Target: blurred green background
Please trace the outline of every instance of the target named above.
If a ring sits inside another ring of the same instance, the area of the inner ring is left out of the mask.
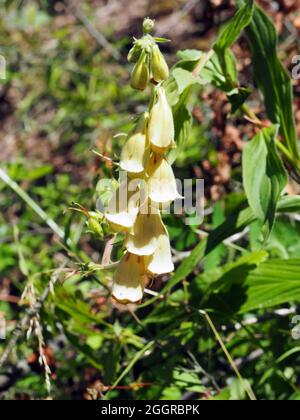
[[[129,85],[131,66],[125,61],[134,36],[141,36],[141,22],[146,15],[156,19],[156,35],[172,39],[162,49],[170,66],[175,63],[177,50],[192,49],[208,50],[221,24],[229,19],[235,11],[234,1],[148,0],[42,1],[0,0],[0,54],[6,59],[6,80],[0,80],[0,165],[67,235],[63,242],[6,183],[0,181],[0,312],[6,320],[8,339],[29,302],[18,302],[27,284],[32,284],[36,295],[42,291],[57,267],[67,267],[69,271],[42,308],[39,321],[44,339],[44,353],[51,372],[51,398],[74,399],[100,398],[118,380],[117,386],[110,390],[108,398],[188,399],[193,397],[235,399],[245,399],[245,394],[203,318],[195,308],[204,298],[209,280],[222,264],[230,264],[246,254],[245,248],[259,249],[259,226],[253,226],[249,235],[242,237],[236,247],[219,246],[189,278],[164,301],[138,310],[133,306],[126,308],[113,304],[108,293],[112,272],[95,272],[82,268],[89,262],[100,264],[105,243],[88,233],[84,217],[68,210],[73,201],[93,211],[97,196],[95,191],[98,180],[113,173],[111,166],[93,154],[92,149],[111,158],[117,158],[124,139],[114,135],[130,131],[133,116],[147,107],[149,94],[134,92]],[[187,227],[179,217],[166,218],[177,263],[202,239],[201,233],[219,225],[245,198],[241,181],[241,153],[244,140],[253,135],[253,127],[239,115],[228,118],[229,107],[225,95],[210,87],[194,90],[189,106],[193,114],[193,127],[186,142],[180,146],[175,172],[179,178],[205,178],[206,218],[200,227]],[[296,363],[296,354],[281,361],[275,360],[295,346],[290,334],[290,318],[269,317],[259,324],[236,331],[232,327],[240,318],[233,310],[217,312],[222,305],[213,294],[207,307],[214,308],[216,326],[227,325],[226,333],[228,348],[260,398],[299,399],[299,367]],[[44,398],[48,395],[43,366],[39,366],[38,333],[34,330],[29,339],[21,337],[0,373],[0,397],[7,399],[27,399]],[[280,54],[287,67],[291,69],[291,57],[299,52],[299,2],[275,1],[259,1],[275,23],[280,36]],[[282,215],[266,246],[271,256],[279,258],[300,258],[299,221]],[[252,75],[247,44],[243,37],[233,49],[238,58],[241,81],[252,84]],[[300,84],[295,84],[298,133],[300,133]],[[257,95],[251,95],[251,105],[260,113],[262,103]],[[222,290],[226,304],[233,308],[236,302],[234,292],[229,296]],[[155,280],[152,290],[160,290],[167,278]],[[120,247],[116,246],[113,255],[115,261],[120,254]],[[290,192],[298,194],[297,186],[290,184]],[[0,341],[0,355],[7,342]]]

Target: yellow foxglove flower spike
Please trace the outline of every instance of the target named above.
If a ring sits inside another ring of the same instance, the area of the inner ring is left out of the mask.
[[[145,276],[145,270],[144,261],[143,257],[138,256],[126,253],[122,258],[115,273],[112,294],[115,299],[121,303],[136,303],[140,301],[143,296]]]
[[[175,145],[174,139],[175,135],[174,123],[172,111],[166,97],[165,91],[163,87],[159,87],[157,90],[157,99],[150,112],[150,117],[148,130],[148,134],[151,145],[152,150],[156,153],[161,154],[165,154],[169,149]]]
[[[161,52],[158,46],[155,44],[152,49],[151,62],[151,66],[152,78],[158,83],[167,79],[168,79],[169,75],[169,69],[164,57]]]
[[[170,243],[169,235],[167,229],[162,223],[157,239],[157,246],[156,250],[152,256],[145,258],[145,262],[147,271],[153,275],[159,275],[166,274],[170,273],[174,271],[174,265],[172,259]]]
[[[136,198],[136,192],[132,192],[128,191],[128,182],[123,182],[118,189],[114,194],[108,206],[108,208],[105,214],[105,217],[110,224],[113,230],[117,232],[130,232],[133,227],[139,211],[139,202]]]
[[[150,77],[149,66],[149,58],[148,54],[144,51],[143,51],[133,69],[131,77],[131,87],[138,90],[144,90],[147,86],[149,82]]]
[[[182,198],[177,190],[177,186],[174,174],[172,168],[165,158],[157,155],[154,153],[150,159],[149,164],[147,168],[148,180],[148,194],[150,199],[155,203],[160,203],[162,204],[171,202],[178,198]]]
[[[134,225],[132,233],[127,235],[125,242],[125,246],[129,252],[136,255],[147,256],[152,255],[155,251],[157,247],[157,237],[161,224],[161,218],[159,213],[156,209],[152,209],[147,211],[148,214],[143,214],[142,211],[138,214],[136,221]]]
[[[136,127],[130,135],[129,133],[128,139],[123,148],[121,153],[120,168],[125,171],[132,174],[139,174],[143,173],[146,165],[149,159],[150,153],[150,149],[147,135],[146,133],[149,114],[145,113],[140,119]]]

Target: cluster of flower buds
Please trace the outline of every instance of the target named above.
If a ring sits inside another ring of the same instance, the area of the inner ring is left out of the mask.
[[[150,81],[155,84],[165,81],[169,76],[169,68],[157,44],[157,42],[167,41],[159,38],[153,38],[150,34],[154,26],[154,21],[148,18],[144,20],[143,26],[144,36],[140,39],[135,39],[134,44],[128,55],[128,62],[135,63],[131,77],[131,85],[134,89],[143,90],[147,87]]]
[[[119,165],[121,170],[126,172],[126,181],[122,181],[108,206],[105,216],[112,229],[116,232],[123,232],[125,236],[125,253],[119,264],[114,277],[113,296],[116,300],[122,303],[136,303],[142,300],[146,280],[155,276],[171,273],[174,269],[168,232],[162,220],[161,209],[179,197],[176,182],[173,171],[167,160],[167,152],[175,146],[174,137],[175,133],[173,115],[164,88],[160,82],[168,76],[168,67],[157,46],[151,46],[151,54],[140,46],[139,40],[135,44],[129,55],[130,61],[137,61],[132,76],[132,86],[138,89],[144,88],[154,78],[153,96],[149,111],[140,116],[134,128],[129,134],[122,151]],[[144,26],[144,32],[153,28],[151,20],[145,19]],[[149,67],[152,71],[149,79]]]

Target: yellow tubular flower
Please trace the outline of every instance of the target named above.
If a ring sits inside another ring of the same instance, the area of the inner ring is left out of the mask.
[[[113,230],[117,232],[127,232],[131,231],[133,227],[139,211],[139,202],[137,202],[134,192],[128,192],[127,188],[128,188],[127,182],[123,182],[120,186],[112,198],[108,206],[107,212],[105,213],[105,217],[110,224]]]
[[[171,249],[170,245],[170,241],[168,232],[166,228],[162,223],[157,240],[157,248],[153,256],[146,257],[145,262],[147,271],[153,275],[159,275],[171,273],[174,269],[174,265],[172,261]]]
[[[164,88],[160,86],[157,90],[157,100],[155,104],[154,104],[150,113],[150,117],[148,130],[148,134],[151,145],[153,151],[159,154],[163,154],[175,145],[174,140],[175,133],[173,116],[171,108],[167,100]]]
[[[149,214],[145,214],[139,213],[133,228],[132,234],[128,234],[125,241],[125,246],[130,253],[137,255],[143,256],[147,256],[152,255],[155,251],[157,247],[157,240],[158,234],[161,224],[161,218],[159,212],[155,209],[153,209],[151,214],[149,209]]]
[[[154,154],[153,155],[150,160],[147,168],[148,180],[148,193],[151,200],[155,203],[162,203],[162,204],[171,202],[178,198],[182,198],[178,192],[175,177],[172,168],[165,158]]]
[[[160,82],[166,80],[169,76],[169,69],[164,57],[160,51],[159,47],[155,44],[152,49],[151,64],[152,77],[156,82]]]
[[[135,303],[140,301],[143,298],[145,269],[143,257],[138,256],[126,253],[121,260],[115,273],[112,294],[115,299],[121,303]]]
[[[133,174],[138,174],[143,173],[146,165],[148,161],[150,153],[150,149],[146,132],[148,117],[148,113],[145,113],[141,118],[136,127],[133,131],[128,137],[128,139],[123,148],[121,154],[120,166],[122,170],[126,171]]]

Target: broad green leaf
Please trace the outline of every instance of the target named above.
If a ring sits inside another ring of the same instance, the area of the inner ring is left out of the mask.
[[[178,87],[178,92],[180,96],[185,90],[187,88],[195,84],[200,84],[207,83],[198,77],[193,76],[191,72],[186,70],[182,68],[176,67],[172,72],[172,74],[176,82]]]
[[[172,278],[167,283],[158,296],[147,301],[138,308],[142,308],[151,304],[159,299],[159,298],[185,279],[186,277],[190,275],[203,259],[205,255],[207,255],[215,249],[223,241],[241,231],[252,223],[257,220],[251,208],[247,207],[236,213],[228,217],[224,223],[210,233],[207,239],[204,239],[192,250],[190,255],[180,264]],[[278,212],[287,213],[292,213],[300,210],[300,197],[294,196],[285,196],[280,199],[278,206]]]
[[[274,222],[278,201],[288,181],[288,177],[283,164],[276,148],[275,139],[277,135],[277,127],[273,126],[264,129],[257,134],[245,147],[243,153],[243,182],[249,204],[257,218],[267,225],[267,233],[271,232]]]
[[[289,302],[298,302],[300,299],[300,259],[292,259],[288,260],[270,260],[262,264],[255,270],[250,273],[243,285],[247,298],[244,304],[241,306],[240,311],[242,313],[248,312],[252,310],[266,308]]]
[[[253,91],[249,88],[239,87],[228,93],[227,96],[232,106],[231,113],[234,114],[246,101],[252,92]]]
[[[281,132],[289,149],[293,154],[294,157],[299,159],[299,150],[297,140],[293,107],[293,92],[290,77],[287,71],[279,59],[277,51],[277,43],[278,39],[274,25],[266,15],[263,10],[255,6],[252,20],[246,31],[249,41],[252,53],[255,80],[264,97],[266,107],[268,116],[273,123],[279,123]],[[245,6],[245,0],[238,0],[242,11]]]
[[[234,113],[239,109],[248,98],[251,93],[251,89],[246,87],[239,86],[236,60],[234,55],[229,48],[214,55],[206,64],[201,73],[202,78],[213,84],[217,88],[227,93],[227,96],[232,106],[231,112]]]
[[[240,35],[242,30],[251,22],[251,20],[254,8],[254,0],[247,0],[244,5],[227,24],[225,24],[221,30],[217,40],[214,45],[215,51],[221,51],[231,47],[233,43],[237,40]]]
[[[206,64],[201,73],[202,78],[206,80],[217,88],[222,90],[227,93],[231,93],[236,88],[237,84],[237,73],[235,56],[233,54],[229,49],[222,52],[222,63],[220,60],[220,55],[214,54],[210,60]]]
[[[168,160],[170,164],[174,163],[178,155],[180,148],[188,137],[191,128],[193,120],[191,112],[188,109],[185,104],[180,105],[174,112],[175,134],[176,148],[172,149],[168,155]]]
[[[264,262],[268,257],[268,253],[264,251],[258,251],[242,257],[236,261],[232,263],[227,264],[222,267],[217,268],[213,270],[206,271],[202,274],[198,276],[195,280],[196,285],[198,285],[201,290],[205,289],[205,298],[210,292],[216,293],[223,289],[223,288],[227,288],[237,281],[241,281],[241,279],[246,277],[250,271],[254,270],[257,266]]]
[[[282,213],[289,213],[300,212],[300,196],[296,195],[286,195],[282,197],[281,198],[278,205],[278,211]]]

